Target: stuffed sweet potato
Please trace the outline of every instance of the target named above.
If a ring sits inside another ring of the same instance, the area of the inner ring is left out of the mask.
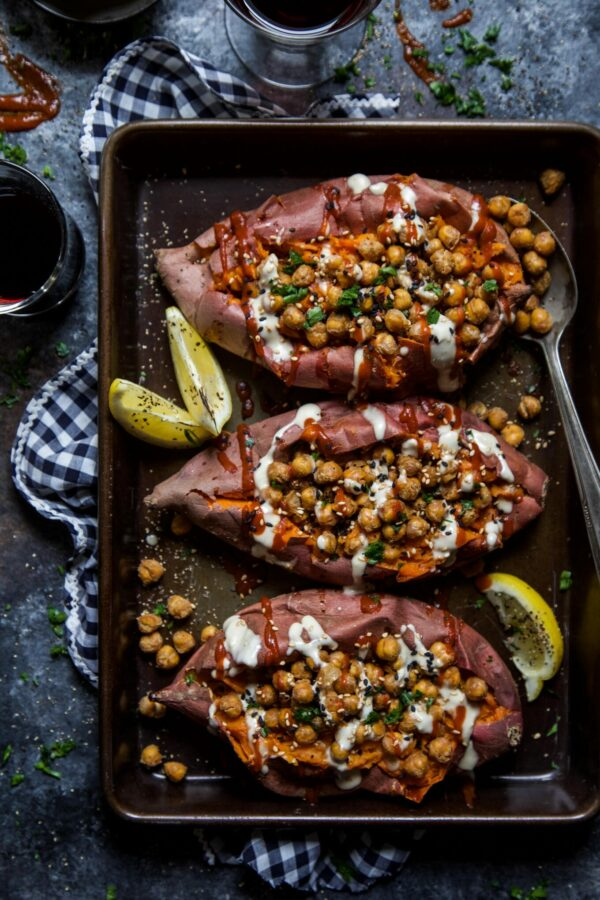
[[[472,414],[437,399],[414,398],[392,404],[372,404],[353,409],[335,401],[307,404],[294,411],[248,426],[240,425],[237,433],[196,455],[178,473],[157,486],[145,502],[152,507],[171,508],[185,514],[194,523],[239,548],[293,570],[295,574],[339,585],[361,584],[363,580],[390,579],[402,582],[433,575],[493,550],[542,511],[547,476]]]
[[[462,620],[421,602],[387,595],[343,595],[333,590],[309,590],[262,601],[229,618],[220,631],[195,653],[170,686],[154,694],[154,699],[212,727],[231,743],[236,753],[267,788],[284,795],[297,796],[338,793],[360,787],[378,793],[405,797],[418,803],[432,786],[455,769],[469,770],[519,744],[523,720],[517,690],[509,671],[490,644]]]
[[[497,340],[505,324],[513,320],[515,304],[528,292],[518,257],[502,227],[487,216],[484,198],[440,182],[396,175],[369,178],[357,174],[271,198],[251,212],[234,212],[186,246],[157,251],[157,267],[163,281],[191,323],[203,336],[240,356],[259,361],[289,384],[360,396],[376,390],[394,391],[396,398],[418,391],[453,391],[461,384],[464,365],[475,363]]]

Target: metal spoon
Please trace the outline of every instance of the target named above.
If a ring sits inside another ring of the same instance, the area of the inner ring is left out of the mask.
[[[597,573],[600,579],[600,473],[579,419],[562,366],[559,351],[560,342],[566,327],[574,315],[578,300],[576,277],[570,261],[564,248],[553,231],[544,220],[532,211],[533,220],[552,234],[556,242],[556,248],[552,263],[552,284],[542,303],[552,316],[554,324],[552,329],[545,335],[526,334],[521,337],[540,344],[545,355],[559,408],[575,474],[593,558]]]

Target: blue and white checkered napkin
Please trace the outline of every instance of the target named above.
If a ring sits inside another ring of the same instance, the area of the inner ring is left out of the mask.
[[[43,517],[64,522],[72,536],[74,551],[65,576],[68,650],[76,667],[91,683],[97,684],[97,369],[96,348],[94,344],[46,384],[29,403],[18,428],[12,454],[13,480],[23,496]],[[80,155],[93,190],[97,197],[100,159],[105,140],[117,126],[135,120],[165,118],[241,118],[285,115],[284,111],[264,100],[250,87],[163,38],[155,37],[131,43],[106,66],[84,116],[80,142]],[[407,838],[400,846],[370,834],[325,834],[290,831],[284,836],[260,829],[236,843],[220,835],[201,833],[202,844],[207,860],[249,865],[274,887],[285,883],[306,892],[324,889],[363,891],[381,877],[397,873],[409,854]],[[313,117],[365,118],[390,116],[398,112],[399,100],[379,95],[367,97],[337,96],[314,105],[308,113]]]

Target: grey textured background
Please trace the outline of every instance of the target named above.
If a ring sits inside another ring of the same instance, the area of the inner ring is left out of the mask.
[[[16,900],[70,896],[87,900],[105,897],[107,884],[115,884],[119,900],[207,897],[236,898],[295,894],[288,890],[272,891],[250,872],[231,868],[210,869],[200,860],[199,845],[191,830],[138,827],[118,822],[104,806],[98,783],[96,696],[79,678],[67,659],[49,660],[48,649],[53,640],[47,620],[46,606],[63,602],[59,568],[71,552],[65,532],[39,518],[19,499],[10,482],[8,454],[18,420],[30,395],[63,364],[54,350],[59,340],[69,345],[68,359],[87,346],[96,333],[96,211],[77,156],[78,131],[88,96],[102,68],[114,51],[134,37],[152,33],[166,35],[227,71],[247,77],[225,40],[221,0],[162,0],[148,12],[112,28],[81,27],[64,23],[25,0],[1,0],[0,19],[6,28],[28,22],[33,27],[30,37],[10,36],[11,43],[58,76],[63,86],[62,111],[57,119],[17,138],[27,148],[30,168],[39,174],[45,164],[55,171],[54,191],[83,228],[88,256],[85,275],[75,303],[60,316],[20,322],[0,317],[0,354],[2,369],[20,347],[31,346],[30,387],[19,390],[19,400],[11,410],[0,406],[1,473],[0,480],[0,638],[3,650],[0,683],[0,747],[11,742],[14,754],[0,776],[0,844],[1,896]],[[545,877],[550,897],[589,900],[600,896],[600,822],[564,830],[439,830],[428,833],[397,880],[379,885],[363,896],[376,900],[386,897],[457,898],[509,897],[513,885],[527,890]],[[471,70],[460,85],[479,86],[487,99],[489,117],[569,119],[600,125],[600,92],[597,66],[600,31],[599,0],[524,2],[475,0],[472,30],[479,35],[494,21],[502,24],[497,53],[516,58],[513,90],[501,91],[499,74],[488,69],[486,82],[480,84],[481,70]],[[454,110],[439,107],[403,62],[393,28],[391,0],[379,6],[375,34],[365,48],[354,83],[360,91],[366,78],[375,79],[375,90],[401,92],[404,118],[453,118]],[[406,20],[434,51],[441,52],[440,14],[431,12],[425,0],[404,3]],[[56,765],[64,775],[59,782],[33,770],[40,744],[67,737],[77,741],[77,749]],[[11,774],[24,772],[27,780],[17,788],[8,787]],[[295,111],[302,111],[314,94],[294,98]],[[341,88],[329,82],[314,93],[323,97]],[[11,88],[0,69],[0,91]],[[2,374],[1,394],[8,390],[6,375]],[[415,98],[415,90],[425,96],[421,106]]]

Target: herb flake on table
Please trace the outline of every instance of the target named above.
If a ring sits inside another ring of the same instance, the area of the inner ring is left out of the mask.
[[[39,749],[40,759],[34,764],[34,768],[53,778],[58,779],[62,777],[61,773],[50,766],[55,760],[63,758],[76,748],[76,742],[70,738],[55,742],[49,747],[43,744]]]
[[[560,572],[559,585],[559,590],[562,592],[569,590],[572,586],[573,582],[572,572],[568,570],[564,570]]]
[[[0,152],[4,157],[6,159],[17,164],[24,165],[27,161],[27,154],[25,149],[22,145],[9,142],[5,133],[0,131]]]
[[[9,743],[3,748],[2,755],[0,759],[0,767],[4,767],[7,764],[11,757],[13,752],[13,746]]]
[[[560,717],[557,717],[556,721],[553,724],[548,730],[546,733],[546,737],[550,737],[556,735],[558,732],[558,724],[560,720]]]
[[[19,786],[25,779],[25,775],[22,773],[15,773],[10,780],[10,784],[11,788]]]
[[[56,179],[56,176],[51,166],[49,165],[45,165],[42,169],[42,176],[47,179],[52,181]]]
[[[69,355],[70,351],[69,346],[65,342],[59,341],[55,346],[55,351],[56,355],[60,358],[64,358]]]

